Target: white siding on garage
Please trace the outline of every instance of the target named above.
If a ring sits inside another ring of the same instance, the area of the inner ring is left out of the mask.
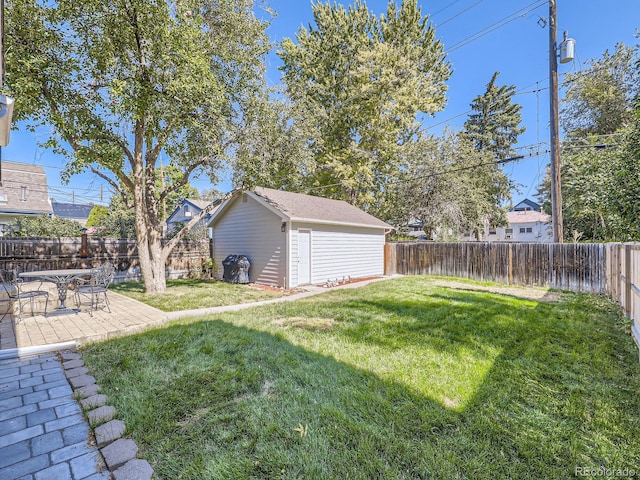
[[[246,255],[251,263],[250,272],[250,281],[259,284],[285,286],[286,256],[286,233],[281,232],[281,218],[251,198],[246,195],[244,202],[241,194],[223,215],[216,221],[213,232],[214,244],[214,259],[220,270],[219,275],[223,274],[222,262],[228,255],[235,254]]]
[[[383,229],[353,227],[307,223],[294,223],[291,230],[290,240],[291,254],[291,266],[290,270],[291,286],[297,286],[297,262],[298,258],[297,245],[297,229],[311,229],[311,284],[321,284],[330,279],[341,279],[346,276],[357,278],[384,275],[384,249],[385,237]]]

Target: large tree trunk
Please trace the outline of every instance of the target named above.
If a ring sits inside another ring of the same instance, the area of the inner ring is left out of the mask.
[[[138,122],[136,130],[136,145],[134,157],[133,174],[134,179],[133,188],[135,215],[135,223],[138,247],[138,253],[141,272],[145,288],[145,294],[150,295],[164,293],[166,289],[166,273],[165,268],[168,252],[163,251],[162,245],[161,226],[158,214],[157,201],[155,197],[155,171],[153,167],[154,161],[150,161],[147,167],[143,169],[142,148],[143,129],[142,122]]]
[[[162,249],[161,238],[157,232],[147,230],[144,234],[144,240],[140,239],[140,233],[138,225],[138,221],[136,218],[136,228],[138,231],[138,248],[140,268],[145,288],[145,293],[149,295],[164,293],[166,289],[166,257]]]

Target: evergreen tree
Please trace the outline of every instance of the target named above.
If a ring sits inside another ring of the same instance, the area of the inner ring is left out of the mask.
[[[525,131],[525,127],[519,127],[521,120],[521,105],[512,102],[515,91],[515,86],[497,86],[496,82],[499,72],[495,72],[483,95],[477,97],[471,102],[472,113],[464,125],[464,132],[472,140],[477,151],[490,152],[498,159],[504,159],[512,156],[512,147],[517,141],[519,135]]]

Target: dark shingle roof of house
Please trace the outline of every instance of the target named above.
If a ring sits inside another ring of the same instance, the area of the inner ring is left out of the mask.
[[[290,220],[301,221],[306,220],[337,224],[341,224],[387,228],[392,228],[390,225],[346,202],[309,195],[289,192],[260,187],[256,187],[254,193],[280,212],[287,216]]]
[[[83,204],[63,203],[52,201],[53,214],[58,217],[70,219],[88,219],[90,213],[94,206],[95,205],[89,204]]]

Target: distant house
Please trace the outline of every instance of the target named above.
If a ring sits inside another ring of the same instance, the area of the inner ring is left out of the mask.
[[[512,208],[511,211],[533,211],[540,212],[542,211],[541,206],[537,203],[529,199],[525,199],[519,203]]]
[[[542,212],[539,204],[528,199],[525,199],[512,208],[507,214],[508,227],[493,227],[487,224],[481,239],[483,241],[498,241],[548,243],[553,241],[553,236],[550,216]],[[461,240],[466,241],[474,241],[477,239],[470,232],[466,232]]]
[[[220,199],[213,202],[207,200],[187,199],[183,199],[181,203],[176,208],[166,220],[167,229],[167,233],[169,233],[176,229],[178,226],[189,222],[194,217],[200,213],[205,208],[213,203],[216,204],[220,204]],[[212,212],[204,216],[200,223],[203,225],[207,225],[212,217]]]
[[[250,261],[249,280],[253,282],[290,288],[308,284],[322,284],[330,281],[384,275],[384,255],[385,233],[392,229],[390,225],[345,202],[320,197],[258,187],[253,191],[236,191],[215,211],[210,224],[213,232],[214,258],[220,267],[227,255],[246,255]]]
[[[2,183],[0,187],[0,237],[12,231],[19,217],[34,216],[53,213],[49,198],[46,174],[41,166],[3,161],[1,165]]]
[[[53,216],[73,220],[79,223],[83,226],[86,226],[89,215],[94,206],[93,204],[84,204],[66,203],[58,202],[52,199],[51,203],[53,211]]]

